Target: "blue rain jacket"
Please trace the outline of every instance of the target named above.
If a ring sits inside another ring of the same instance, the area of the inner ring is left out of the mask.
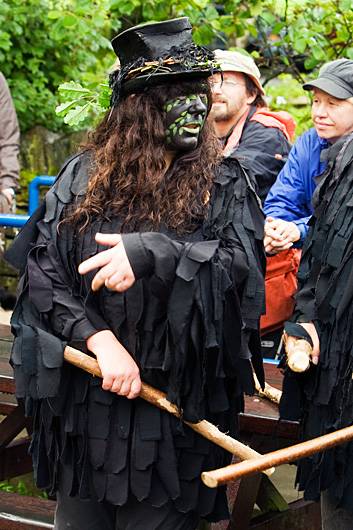
[[[326,162],[320,162],[321,151],[329,145],[327,141],[319,137],[315,129],[312,128],[299,137],[289,154],[288,159],[270,190],[266,199],[264,206],[265,215],[272,217],[294,222],[300,230],[301,238],[294,246],[301,247],[308,231],[308,223],[313,211],[311,203],[312,196],[316,186],[315,178],[323,172],[326,166]]]

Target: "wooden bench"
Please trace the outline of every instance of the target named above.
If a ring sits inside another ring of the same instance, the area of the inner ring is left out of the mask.
[[[9,357],[12,341],[12,337],[9,326],[0,325],[0,415],[4,416],[0,424],[0,482],[21,475],[32,472],[32,461],[28,454],[30,425],[31,422],[24,417],[23,408],[17,404],[14,396],[15,392],[12,370],[9,364]],[[0,491],[0,530],[32,530],[41,528],[51,529],[53,525],[55,502],[49,500]]]
[[[235,486],[230,486],[229,490],[236,489],[236,495],[233,494],[231,501],[232,509],[231,521],[225,530],[321,530],[321,522],[320,505],[300,499],[288,504],[266,476],[260,474],[244,478]],[[257,396],[246,396],[245,401],[245,410],[239,417],[240,436],[242,440],[260,453],[265,453],[297,443],[299,435],[299,422],[279,420],[279,413],[277,405]],[[265,363],[264,365],[267,383],[279,389],[282,389],[282,374],[275,364]],[[261,511],[260,515],[254,515],[254,508],[255,504]]]
[[[212,524],[212,530],[247,530],[251,529],[262,530],[321,530],[319,505],[298,500],[288,506],[271,482],[260,475],[243,479],[240,483],[232,484],[229,488],[232,509],[232,518],[229,524]],[[5,416],[0,425],[0,481],[24,474],[32,471],[32,464],[28,454],[30,423],[24,416],[22,407],[16,404],[14,397],[15,388],[11,368],[8,362],[12,340],[9,326],[0,325],[0,414]],[[289,445],[296,441],[298,436],[298,424],[294,422],[280,422],[278,416],[278,407],[266,400],[254,396],[245,398],[245,412],[239,415],[239,422],[242,439],[256,450],[263,453]],[[53,522],[55,503],[46,499],[21,496],[13,493],[0,492],[0,530],[30,530],[38,528],[53,528]],[[276,366],[269,364],[265,366],[267,382],[281,389],[281,375]],[[253,517],[255,503],[261,508],[263,514]]]

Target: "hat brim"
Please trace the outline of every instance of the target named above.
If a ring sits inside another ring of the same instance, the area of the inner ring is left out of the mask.
[[[303,84],[303,89],[308,91],[316,88],[323,91],[336,98],[344,100],[352,97],[352,93],[337,84],[333,81],[327,78],[319,78],[319,79]]]
[[[219,62],[221,66],[221,70],[224,72],[232,72],[241,73],[248,76],[254,83],[256,86],[260,91],[263,96],[265,95],[265,92],[261,84],[257,78],[251,73],[244,68],[240,66],[238,67],[232,64],[233,63],[228,63],[225,61],[219,61]]]
[[[189,81],[199,79],[201,80],[206,79],[218,71],[217,69],[208,69],[198,70],[192,69],[194,70],[188,70],[176,72],[153,73],[148,75],[139,76],[133,79],[123,82],[121,88],[122,94],[132,94],[138,92],[143,92],[145,88],[166,84],[170,84],[176,81]]]

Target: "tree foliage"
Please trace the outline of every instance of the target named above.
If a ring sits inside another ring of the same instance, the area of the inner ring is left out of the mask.
[[[206,0],[58,0],[2,0],[0,5],[0,67],[9,81],[23,130],[34,124],[42,124],[52,128],[65,127],[65,122],[78,127],[86,126],[92,117],[100,114],[109,100],[109,91],[106,84],[107,70],[114,61],[114,55],[110,49],[109,39],[119,31],[145,21],[157,21],[179,16],[189,16],[194,29],[194,39],[197,43],[217,47],[243,47],[254,56],[267,82],[285,72],[301,83],[325,62],[341,57],[353,58],[353,0],[225,0],[221,2]],[[53,112],[56,106],[58,115]]]
[[[22,131],[38,123],[54,130],[62,126],[62,119],[57,117],[54,110],[57,103],[57,88],[63,81],[72,79],[85,85],[97,84],[97,76],[102,76],[107,56],[110,52],[109,40],[111,29],[111,25],[108,15],[109,2],[85,0],[77,0],[70,2],[47,0],[2,0],[0,4],[0,69],[8,80],[19,117]]]

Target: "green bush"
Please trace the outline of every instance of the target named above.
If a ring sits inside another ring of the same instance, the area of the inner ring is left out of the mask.
[[[49,498],[45,491],[40,491],[35,485],[33,481],[33,473],[1,482],[0,483],[0,491],[3,491],[7,493],[16,493],[20,495],[29,496],[39,497],[44,498]]]
[[[96,85],[105,69],[114,61],[109,42],[111,24],[108,15],[108,1],[69,0],[65,1],[39,0],[1,0],[0,5],[0,69],[8,80],[20,121],[22,132],[35,125],[43,125],[52,130],[63,129],[63,119],[55,115],[55,108],[58,103],[57,87],[65,81],[75,80],[87,86]]]
[[[251,50],[267,81],[285,72],[302,83],[312,70],[315,76],[317,68],[326,61],[342,57],[353,58],[353,0],[225,0],[221,2],[212,0],[0,0],[0,68],[8,79],[18,113],[22,132],[35,125],[43,125],[52,130],[65,130],[64,115],[71,112],[66,121],[72,123],[76,128],[85,127],[100,114],[107,97],[106,87],[99,86],[106,81],[106,72],[115,60],[109,41],[118,31],[142,22],[160,20],[180,16],[189,16],[194,29],[194,40],[199,44],[221,47],[244,46]],[[85,97],[78,105],[72,104],[67,90],[62,91],[62,100],[58,94],[58,86],[68,83],[77,83],[87,90]],[[54,114],[59,103],[67,105],[59,107],[59,115]]]
[[[296,127],[295,136],[297,137],[309,128],[313,126],[311,119],[310,98],[309,94],[302,89],[301,83],[288,74],[281,74],[280,76],[266,86],[266,93],[269,106],[272,110],[279,111],[283,110],[289,112],[295,120],[297,125]]]

